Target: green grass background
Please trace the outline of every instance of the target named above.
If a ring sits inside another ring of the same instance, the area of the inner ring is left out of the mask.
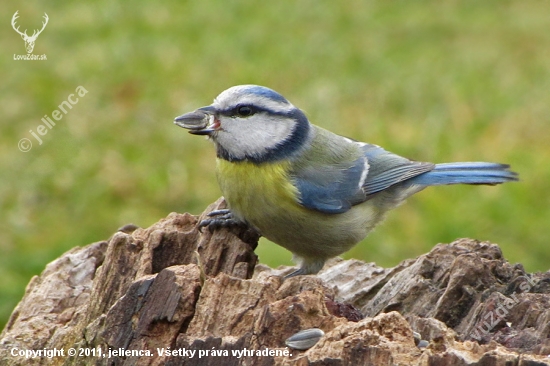
[[[466,236],[500,244],[508,261],[523,263],[528,271],[548,271],[550,256],[548,241],[550,214],[550,1],[288,1],[264,2],[242,1],[133,1],[59,2],[30,0],[9,2],[0,8],[0,304],[0,327],[4,324],[31,277],[40,273],[46,264],[70,248],[106,239],[121,225],[132,222],[146,228],[172,211],[198,213],[220,196],[214,174],[214,149],[208,141],[190,135],[172,123],[174,117],[209,103],[221,91],[236,84],[253,83],[272,87],[305,111],[312,122],[346,136],[376,144],[413,159],[437,162],[481,160],[511,163],[523,181],[496,187],[468,186],[440,187],[425,190],[394,211],[376,231],[345,256],[389,266],[429,251],[435,244]],[[39,27],[44,11],[51,21],[37,40],[34,54],[47,54],[47,61],[15,61],[12,54],[25,54],[24,43],[9,25],[14,12],[18,10],[21,29]],[[80,85],[89,92],[37,143],[30,133]],[[261,261],[272,266],[290,263],[290,253],[264,240],[257,250]],[[23,137],[35,143],[29,152],[20,152],[17,143]]]

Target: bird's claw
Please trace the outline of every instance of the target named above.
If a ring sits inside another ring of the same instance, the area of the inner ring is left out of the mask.
[[[293,277],[308,274],[301,268],[299,268],[284,276],[284,279],[292,278]]]
[[[229,209],[222,209],[218,210],[214,210],[206,215],[211,218],[202,220],[199,224],[199,231],[202,231],[203,227],[208,227],[209,231],[212,232],[217,229],[221,228],[225,228],[245,225],[240,221],[236,220],[233,215]]]

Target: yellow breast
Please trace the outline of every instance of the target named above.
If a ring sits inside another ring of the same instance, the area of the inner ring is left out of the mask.
[[[296,211],[298,191],[288,179],[289,164],[280,162],[257,164],[246,162],[230,162],[223,159],[217,159],[217,177],[222,192],[234,215],[258,227],[265,226],[273,216],[278,217],[281,213],[292,208]]]

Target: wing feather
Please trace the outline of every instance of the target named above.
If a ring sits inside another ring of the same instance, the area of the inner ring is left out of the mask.
[[[366,194],[371,195],[384,190],[394,185],[434,169],[435,165],[431,163],[419,162],[413,161],[389,152],[378,146],[369,144],[365,144],[363,148],[365,155],[369,162],[370,168],[367,177],[363,186]]]
[[[298,203],[306,208],[329,214],[339,214],[347,211],[353,206],[364,202],[377,193],[397,184],[434,169],[434,164],[413,161],[391,153],[378,146],[355,141],[333,134],[328,131],[318,128],[316,137],[304,154],[294,162],[294,168],[291,172],[291,178],[299,193]]]

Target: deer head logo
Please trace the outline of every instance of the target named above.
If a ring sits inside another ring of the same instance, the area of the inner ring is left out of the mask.
[[[42,29],[38,30],[34,30],[33,34],[29,37],[26,33],[27,29],[23,32],[19,31],[19,27],[16,28],[16,20],[19,16],[18,15],[18,10],[13,16],[11,23],[14,30],[19,34],[20,34],[25,43],[25,47],[28,54],[32,53],[36,40],[39,34],[43,31],[47,24],[49,19],[46,12],[44,16],[45,21],[42,24]]]

